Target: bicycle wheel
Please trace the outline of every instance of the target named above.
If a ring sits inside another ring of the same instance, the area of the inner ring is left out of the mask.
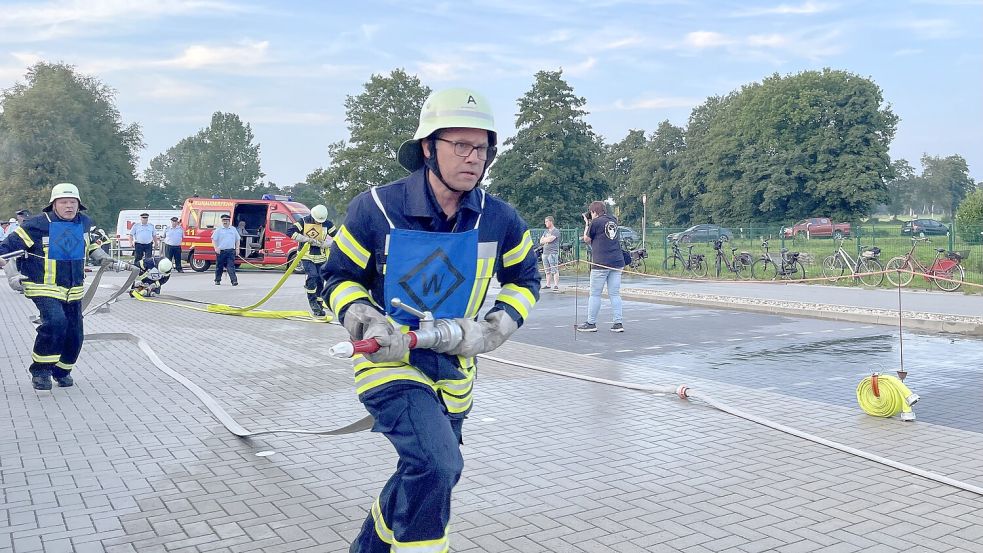
[[[645,258],[638,258],[636,265],[636,270],[639,272],[643,273],[647,273],[646,262]]]
[[[913,271],[914,269],[909,259],[905,256],[899,256],[889,260],[886,266],[887,272],[885,276],[892,285],[904,287],[909,285],[913,278],[913,274],[906,271]]]
[[[700,278],[705,278],[708,274],[708,264],[704,258],[700,258],[691,260],[689,268],[689,272],[695,277]]]
[[[831,281],[835,281],[842,277],[845,273],[847,268],[845,263],[838,255],[834,254],[825,258],[822,263],[822,271],[823,277]]]
[[[777,266],[770,259],[760,258],[751,263],[751,275],[754,280],[774,280],[777,276]]]
[[[858,277],[862,284],[871,287],[876,287],[880,286],[884,279],[883,267],[878,260],[871,258],[867,258],[861,257],[858,261],[858,271],[861,275]],[[864,274],[866,273],[874,273],[872,274]]]
[[[960,287],[965,277],[964,269],[960,265],[956,264],[947,270],[943,271],[934,271],[935,275],[949,280],[932,279],[937,286],[944,291],[955,291]]]
[[[734,260],[734,269],[735,277],[739,280],[751,280],[751,264],[746,259],[739,257]]]
[[[782,275],[783,279],[794,280],[801,280],[806,278],[806,274],[804,265],[800,261],[796,260],[788,267],[785,268],[787,272]]]

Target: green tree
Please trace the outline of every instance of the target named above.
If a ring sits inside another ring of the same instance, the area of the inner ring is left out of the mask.
[[[913,167],[904,159],[892,160],[891,167],[892,177],[886,182],[887,194],[887,210],[892,216],[896,216],[912,209],[915,191],[918,185],[918,178]]]
[[[751,220],[773,221],[819,215],[846,220],[868,215],[876,205],[887,200],[885,181],[892,176],[888,150],[898,119],[884,103],[880,88],[870,80],[842,71],[823,69],[784,77],[776,74],[758,83],[747,85],[722,100],[714,100],[718,105],[704,137],[688,143],[690,186],[706,186],[699,196],[699,207],[714,221],[733,224]]]
[[[956,216],[956,231],[960,238],[969,243],[977,244],[983,241],[981,234],[983,231],[983,189],[977,189],[968,195],[959,205]]]
[[[348,96],[345,103],[350,139],[329,145],[330,165],[326,168],[320,168],[308,175],[306,182],[325,188],[325,204],[338,212],[344,212],[348,204],[356,195],[372,186],[388,183],[406,176],[406,170],[399,165],[396,156],[399,146],[412,137],[417,127],[419,114],[424,102],[431,92],[417,77],[409,75],[402,69],[396,69],[388,76],[373,74],[362,93],[356,96]]]
[[[28,69],[25,83],[19,83],[4,91],[0,100],[0,191],[0,212],[9,213],[24,206],[36,212],[48,202],[50,187],[60,182],[72,182],[78,186],[89,215],[98,224],[104,226],[114,223],[119,210],[145,205],[144,190],[135,178],[136,152],[143,147],[140,129],[136,124],[124,125],[115,104],[115,92],[94,78],[79,74],[71,65],[40,62]]]
[[[194,195],[236,198],[258,198],[272,188],[264,181],[260,163],[260,145],[253,143],[255,137],[249,124],[243,124],[238,115],[232,113],[214,112],[209,125],[192,136],[185,138],[165,152],[153,158],[144,173],[143,178],[152,208],[179,208],[185,199]]]
[[[641,221],[641,194],[638,189],[631,186],[629,182],[638,152],[646,146],[644,131],[632,129],[620,142],[604,146],[601,171],[608,183],[612,194],[620,210],[620,219],[627,224]]]
[[[975,189],[975,184],[970,176],[966,160],[961,155],[953,155],[945,157],[924,155],[921,159],[923,170],[922,176],[927,194],[931,199],[931,205],[938,206],[943,213],[954,214],[958,205],[967,195]]]
[[[648,216],[669,225],[680,224],[679,218],[687,213],[688,207],[681,202],[680,189],[680,166],[686,147],[684,129],[674,126],[667,120],[662,122],[646,143],[643,148],[635,152],[634,166],[630,176],[627,196],[634,199],[626,203],[626,210],[632,214],[641,212],[640,199],[644,193],[648,199]]]
[[[572,88],[562,79],[562,71],[539,71],[531,90],[517,101],[519,110],[516,119],[517,134],[503,142],[508,149],[501,154],[490,170],[490,190],[516,206],[522,216],[535,226],[548,215],[554,215],[558,227],[579,227],[584,223],[580,215],[591,201],[606,199],[609,188],[600,171],[603,143],[583,118],[588,114],[583,108],[587,100],[575,95]]]

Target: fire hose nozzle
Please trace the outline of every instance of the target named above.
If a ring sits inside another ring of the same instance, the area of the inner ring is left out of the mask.
[[[24,257],[28,254],[25,250],[21,249],[4,254],[0,255],[0,259],[6,260],[19,258]]]

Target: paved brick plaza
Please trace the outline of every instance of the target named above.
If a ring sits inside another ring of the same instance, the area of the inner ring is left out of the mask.
[[[515,368],[483,360],[474,410],[465,428],[465,475],[454,496],[452,552],[476,552],[835,551],[983,551],[983,497],[917,477],[753,424],[702,405]],[[384,437],[366,432],[341,438],[280,434],[246,441],[230,435],[187,389],[156,369],[135,346],[122,342],[88,342],[79,361],[74,388],[35,393],[26,372],[34,331],[27,318],[36,311],[30,301],[0,289],[0,311],[5,331],[0,337],[0,552],[306,551],[343,552],[394,464],[396,459]],[[349,363],[324,357],[323,350],[346,335],[339,326],[221,316],[127,299],[86,319],[86,332],[133,332],[146,339],[169,366],[207,390],[236,420],[251,431],[283,426],[310,429],[340,426],[365,415],[352,392]],[[859,411],[710,382],[685,382],[736,406],[839,441],[983,487],[983,435],[925,424],[871,419]],[[677,385],[681,378],[653,367],[630,366],[512,342],[494,355],[629,382]],[[213,287],[208,275],[175,275],[165,292],[244,304],[268,291],[276,275],[244,273],[239,288]],[[298,276],[273,301],[273,308],[305,308]]]

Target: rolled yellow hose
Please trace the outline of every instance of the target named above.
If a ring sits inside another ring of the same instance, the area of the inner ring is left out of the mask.
[[[901,380],[893,376],[875,374],[864,379],[857,385],[856,394],[858,403],[862,410],[871,416],[886,417],[892,417],[901,412],[903,420],[914,420],[914,414],[910,407],[918,400],[918,396],[911,391]],[[878,394],[875,394],[875,378]]]

